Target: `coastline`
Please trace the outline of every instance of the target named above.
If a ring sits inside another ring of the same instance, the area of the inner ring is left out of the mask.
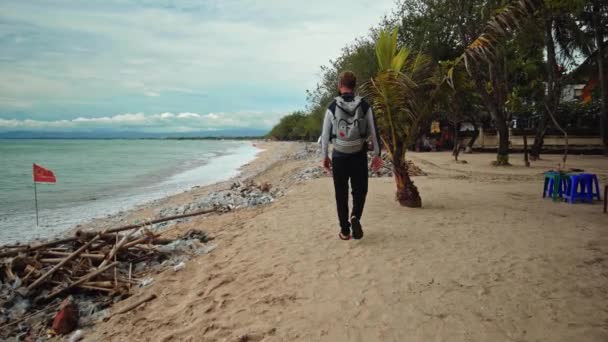
[[[80,203],[55,209],[45,209],[50,212],[55,211],[53,216],[68,217],[76,210],[80,212],[87,212],[80,217],[75,217],[64,222],[57,222],[55,217],[44,216],[44,212],[40,212],[46,225],[39,227],[30,237],[19,237],[12,240],[3,241],[0,246],[8,243],[33,244],[72,234],[75,230],[88,227],[115,225],[130,218],[133,213],[164,203],[169,199],[197,189],[213,189],[217,185],[237,179],[249,169],[245,166],[251,164],[256,165],[256,160],[264,150],[259,147],[260,141],[250,140],[248,144],[254,144],[255,155],[249,156],[250,152],[243,153],[238,151],[246,145],[238,147],[225,153],[216,154],[210,161],[181,169],[158,182],[132,188],[125,192],[117,191],[115,197],[105,197],[101,201],[96,199],[86,203]],[[228,171],[223,167],[225,162],[236,166],[230,167]],[[218,173],[219,169],[226,174]]]
[[[244,183],[254,179],[282,160],[288,159],[306,144],[275,142],[254,141],[250,141],[258,150],[254,158],[240,166],[236,171],[236,175],[230,176],[225,179],[208,184],[194,186],[184,191],[144,203],[112,215],[95,218],[89,221],[75,225],[64,233],[72,236],[77,230],[92,231],[149,221],[159,217],[163,209],[177,208],[194,202],[200,198],[215,192],[227,189],[235,182]],[[168,229],[164,225],[160,230]]]
[[[298,171],[309,163],[311,157],[316,158],[316,148],[310,149],[308,144],[300,143],[260,142],[252,142],[258,150],[254,159],[240,167],[236,175],[225,180],[202,186],[197,186],[174,195],[139,205],[133,209],[78,225],[58,236],[44,240],[33,241],[29,244],[3,245],[0,252],[7,253],[2,257],[3,266],[12,269],[14,260],[33,260],[38,258],[39,252],[33,255],[23,254],[11,255],[10,248],[37,247],[60,240],[64,241],[94,231],[100,231],[132,224],[140,224],[169,216],[183,216],[185,211],[206,198],[214,198],[223,193],[231,198],[241,198],[237,206],[224,204],[220,210],[213,210],[196,208],[195,212],[206,211],[206,215],[185,217],[151,225],[146,225],[141,231],[142,235],[153,233],[167,241],[183,247],[165,247],[173,252],[160,257],[161,264],[158,259],[150,261],[133,261],[134,269],[134,280],[139,288],[146,288],[158,275],[175,267],[184,267],[184,261],[199,255],[210,253],[219,245],[215,243],[205,244],[211,240],[215,240],[215,234],[211,235],[208,227],[197,225],[200,221],[212,217],[231,217],[244,213],[261,210],[276,199],[284,195],[293,184],[302,180],[307,175],[297,175]],[[25,305],[23,310],[41,310],[25,323],[26,330],[44,327],[45,321],[49,321],[51,312],[41,313],[45,310],[32,304],[34,299],[18,291],[5,289],[5,286],[17,286],[19,291],[25,289],[17,279],[4,283],[10,275],[6,275],[1,279],[0,286],[4,310],[0,314],[0,326],[11,326],[19,321],[14,318],[23,315],[21,305]],[[81,311],[79,328],[88,330],[115,311],[110,303],[95,303],[93,298],[104,298],[93,292],[80,290],[72,293]],[[142,291],[135,287],[132,293],[129,286],[129,292],[118,295],[109,295],[108,300],[113,299],[117,303]],[[205,240],[203,245],[192,243],[185,231],[198,233]],[[18,330],[3,331],[2,337],[12,337]],[[183,250],[185,245],[196,246],[196,250]],[[71,248],[65,245],[58,248],[63,251]],[[42,336],[39,329],[33,336]],[[116,284],[115,291],[123,291]],[[170,214],[176,210],[181,211],[176,215]],[[131,278],[131,271],[129,267],[129,283]]]

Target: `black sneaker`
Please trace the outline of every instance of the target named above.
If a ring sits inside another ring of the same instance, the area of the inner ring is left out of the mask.
[[[359,219],[354,216],[351,219],[351,223],[352,235],[353,239],[358,240],[362,238],[364,234],[363,233],[362,227],[359,221]]]

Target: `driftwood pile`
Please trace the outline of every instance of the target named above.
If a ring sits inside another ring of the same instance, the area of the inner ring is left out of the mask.
[[[36,245],[12,245],[0,247],[0,340],[18,337],[33,337],[43,335],[49,326],[50,320],[61,302],[70,295],[108,307],[112,302],[130,297],[132,288],[145,285],[151,281],[147,276],[150,271],[149,265],[153,262],[157,265],[162,262],[174,258],[171,254],[178,249],[169,247],[193,241],[201,245],[209,240],[205,233],[200,231],[191,231],[177,239],[166,239],[146,228],[152,224],[187,217],[207,214],[216,210],[206,210],[184,215],[164,218],[143,224],[127,226],[98,232],[77,231],[75,236]]]
[[[382,156],[383,161],[383,165],[378,172],[372,172],[370,168],[369,173],[370,177],[393,177],[393,165],[391,159],[387,153],[383,153]],[[407,160],[408,172],[409,176],[425,176],[427,175],[421,168],[414,164],[411,160]]]

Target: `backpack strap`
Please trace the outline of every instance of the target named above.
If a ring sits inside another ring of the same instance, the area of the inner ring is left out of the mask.
[[[362,104],[362,100],[353,110],[352,112],[347,110],[340,106],[336,103],[336,107],[343,111],[343,112],[347,113],[352,116],[354,116],[359,108]],[[335,116],[335,111],[334,113],[334,118]]]
[[[332,125],[332,127],[330,135],[330,141],[332,141],[337,137],[334,130],[335,128],[335,123],[336,119],[335,114],[337,103],[336,99],[335,99],[329,104],[328,109],[332,114],[333,118]]]
[[[370,106],[365,99],[362,99],[360,104],[363,115],[363,119],[365,120],[365,118],[370,108]],[[366,131],[365,131],[363,136],[367,137],[369,132],[369,128],[367,124],[366,127]]]
[[[338,102],[334,99],[328,106],[328,109],[332,114],[335,120],[335,114],[337,103]]]

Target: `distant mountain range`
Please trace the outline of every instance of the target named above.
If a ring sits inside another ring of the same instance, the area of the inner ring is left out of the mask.
[[[174,138],[207,138],[260,137],[265,136],[269,130],[257,129],[224,129],[226,130],[205,131],[183,132],[152,133],[133,131],[106,131],[102,130],[65,132],[59,131],[18,131],[0,132],[0,139],[151,139]]]

